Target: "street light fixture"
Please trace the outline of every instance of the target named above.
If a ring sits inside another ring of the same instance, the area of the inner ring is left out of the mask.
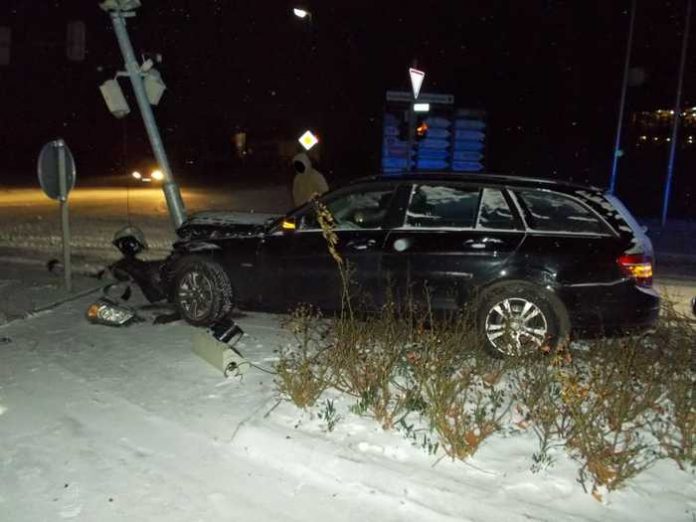
[[[141,3],[140,0],[106,0],[101,2],[100,6],[103,10],[108,11],[123,11],[125,12],[132,11],[140,7]]]
[[[303,19],[307,18],[311,20],[312,16],[310,12],[307,10],[301,7],[296,7],[294,8],[293,9],[293,14],[298,18]]]

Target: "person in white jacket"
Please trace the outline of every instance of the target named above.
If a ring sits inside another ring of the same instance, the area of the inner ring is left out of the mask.
[[[306,153],[299,153],[292,160],[293,166],[296,172],[293,183],[293,198],[295,206],[299,206],[309,201],[314,197],[323,194],[329,190],[328,185],[323,175],[313,167],[309,158]]]

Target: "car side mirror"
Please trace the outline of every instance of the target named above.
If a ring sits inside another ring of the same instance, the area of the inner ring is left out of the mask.
[[[281,223],[281,229],[284,231],[295,231],[297,227],[296,218],[292,217],[284,217]]]

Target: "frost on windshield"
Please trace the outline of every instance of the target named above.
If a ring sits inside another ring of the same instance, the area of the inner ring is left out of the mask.
[[[490,189],[487,188],[483,190],[480,213],[479,215],[478,226],[482,228],[497,229],[515,229],[514,217],[504,196],[500,190]]]
[[[406,216],[406,226],[417,227],[443,227],[470,228],[474,226],[476,212],[478,207],[479,191],[456,187],[432,185],[421,185],[414,190]]]
[[[597,216],[578,202],[561,194],[545,191],[521,191],[516,193],[527,209],[530,219],[530,226],[534,229],[544,231],[581,233],[606,233],[605,228]]]

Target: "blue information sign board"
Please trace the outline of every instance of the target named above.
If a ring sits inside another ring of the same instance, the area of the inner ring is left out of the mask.
[[[434,95],[427,113],[412,113],[412,102],[406,93],[392,93],[387,98],[387,107],[384,114],[381,172],[391,175],[396,175],[411,171],[481,172],[484,168],[486,135],[487,128],[485,112],[467,109],[457,109],[452,106],[454,99],[452,95]]]

